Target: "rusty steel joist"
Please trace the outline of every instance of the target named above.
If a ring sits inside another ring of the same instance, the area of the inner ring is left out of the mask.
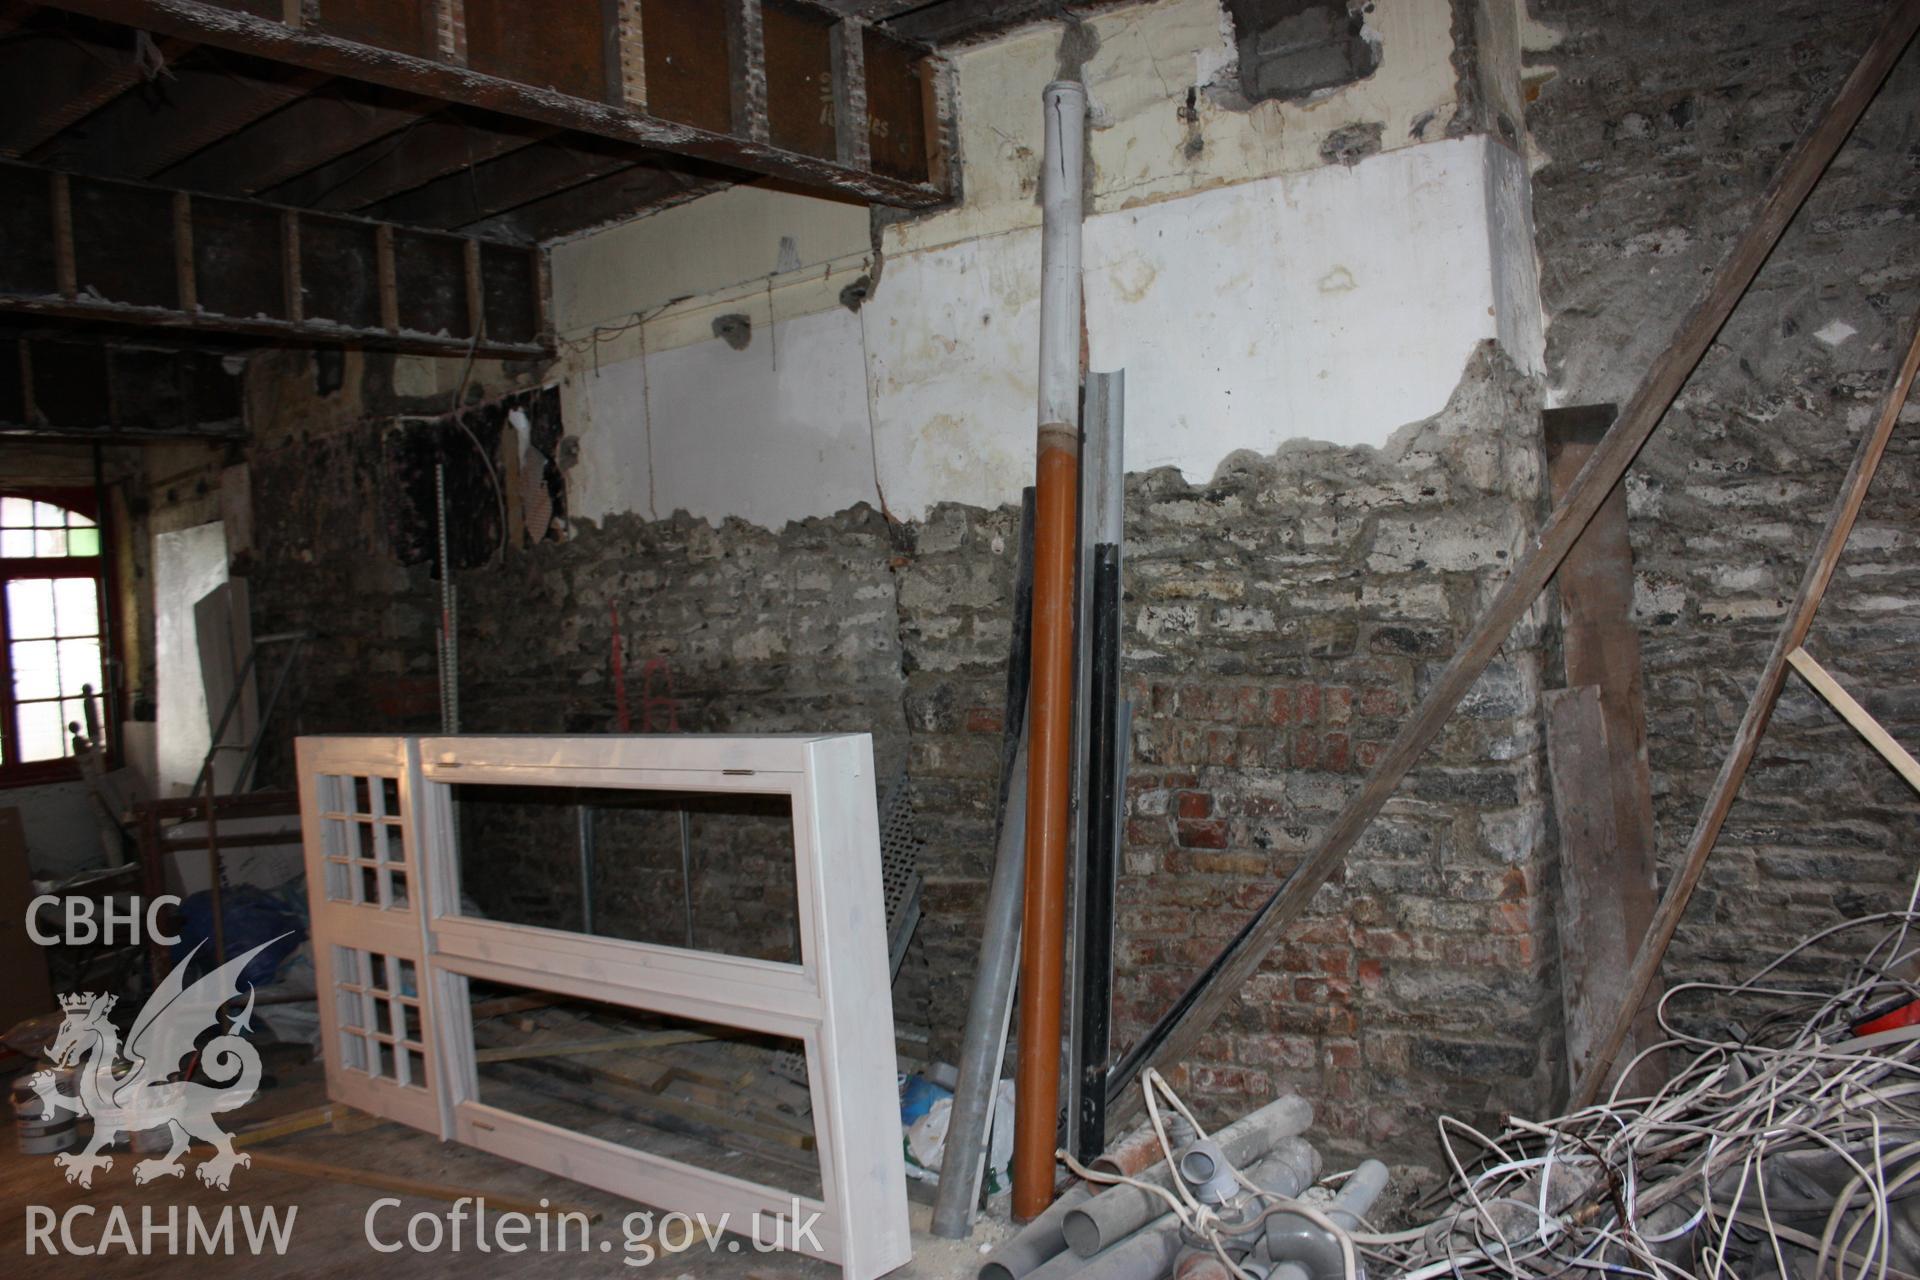
[[[0,164],[0,236],[9,250],[0,260],[0,312],[207,333],[245,335],[305,345],[336,344],[431,354],[521,359],[550,355],[537,249],[335,214],[323,214],[255,201],[199,196],[142,183],[94,178],[11,162]]]
[[[949,198],[945,145],[948,117],[937,61],[930,52],[800,0],[729,0],[709,8],[654,0],[605,0],[593,22],[580,16],[593,6],[541,13],[538,39],[523,30],[532,10],[501,0],[306,0],[279,20],[200,0],[57,0],[53,7],[177,38],[766,175],[869,202],[913,208],[933,206]],[[848,133],[863,134],[868,146],[848,145]],[[863,57],[841,56],[856,41]]]

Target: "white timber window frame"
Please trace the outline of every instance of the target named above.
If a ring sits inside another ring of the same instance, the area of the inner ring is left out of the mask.
[[[297,753],[313,943],[329,1097],[348,1105],[669,1211],[727,1213],[735,1225],[818,1212],[818,1249],[803,1235],[790,1242],[856,1280],[870,1280],[912,1259],[896,1096],[894,1043],[874,768],[869,734],[819,736],[332,736],[299,738]],[[801,962],[780,963],[462,916],[452,788],[488,784],[784,795],[791,805]],[[481,1103],[467,988],[472,978],[797,1039],[805,1050],[823,1191],[818,1199],[711,1171]]]

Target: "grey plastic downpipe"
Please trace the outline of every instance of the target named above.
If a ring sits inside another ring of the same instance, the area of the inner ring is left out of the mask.
[[[1149,1223],[1166,1209],[1164,1199],[1135,1187],[1116,1186],[1076,1206],[1066,1213],[1062,1228],[1068,1247],[1081,1258],[1093,1257]],[[1227,1162],[1236,1168],[1246,1168],[1268,1154],[1282,1139],[1300,1136],[1311,1124],[1312,1107],[1304,1098],[1289,1094],[1246,1116],[1211,1136]],[[1141,1181],[1170,1188],[1172,1175],[1163,1163],[1138,1176]]]
[[[1080,423],[1082,297],[1083,169],[1088,98],[1084,83],[1061,79],[1048,84],[1042,92],[1045,145],[1042,164],[1050,171],[1041,174],[1042,238],[1038,348],[1038,425],[1076,425]]]
[[[984,1169],[989,1117],[997,1091],[1019,958],[1025,886],[1025,825],[1028,764],[1027,738],[1023,729],[1011,771],[984,920],[980,958],[970,995],[947,1138],[931,1227],[934,1235],[960,1239],[970,1234]],[[1051,1216],[1054,1205],[1031,1225]],[[1016,1280],[1022,1272],[1012,1271],[1006,1280]]]

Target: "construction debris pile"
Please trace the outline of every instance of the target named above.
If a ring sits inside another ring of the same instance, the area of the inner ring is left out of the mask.
[[[1386,1183],[1386,1166],[1371,1160],[1345,1176],[1339,1195],[1315,1202],[1308,1194],[1322,1172],[1320,1155],[1303,1137],[1313,1113],[1305,1099],[1289,1094],[1209,1136],[1155,1071],[1144,1076],[1149,1123],[1087,1168],[1067,1156],[1067,1163],[1084,1178],[1018,1234],[995,1250],[979,1280],[1048,1280],[1068,1276],[1121,1280],[1149,1280],[1171,1274],[1183,1280],[1297,1280],[1357,1273],[1353,1236]]]
[[[1737,985],[1676,984],[1660,1007],[1670,1055],[1692,1052],[1692,1060],[1651,1098],[1614,1099],[1541,1124],[1516,1120],[1492,1138],[1446,1118],[1440,1130],[1455,1176],[1453,1205],[1427,1227],[1387,1236],[1355,1237],[1385,1274],[1411,1280],[1472,1275],[1526,1277],[1584,1273],[1792,1280],[1832,1276],[1900,1276],[1920,1271],[1920,1221],[1913,1195],[1920,1185],[1920,1111],[1909,1099],[1920,1093],[1920,987],[1914,983],[1918,915],[1909,910],[1858,917],[1808,937]],[[1849,982],[1828,992],[1783,976],[1802,957],[1869,937]]]
[[[1515,1118],[1496,1136],[1444,1117],[1439,1132],[1453,1175],[1445,1210],[1424,1224],[1388,1233],[1366,1219],[1387,1178],[1377,1160],[1321,1182],[1319,1155],[1301,1137],[1312,1115],[1303,1099],[1287,1096],[1208,1137],[1155,1072],[1145,1078],[1150,1124],[1089,1167],[1066,1160],[1085,1179],[991,1257],[980,1280],[1050,1280],[1071,1275],[1106,1280],[1349,1280],[1366,1275],[1412,1280],[1483,1276],[1526,1280],[1587,1274],[1775,1280],[1915,1276],[1920,1265],[1920,1066],[1920,882],[1906,910],[1858,917],[1811,935],[1738,984],[1686,983],[1669,990],[1660,1010],[1671,1060],[1691,1059],[1654,1096],[1609,1100],[1542,1123]],[[1836,991],[1787,976],[1845,947],[1861,957]]]

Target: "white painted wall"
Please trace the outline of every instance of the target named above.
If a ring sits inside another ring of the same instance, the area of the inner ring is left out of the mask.
[[[228,559],[224,525],[217,521],[185,529],[155,534],[153,554],[156,644],[157,715],[157,796],[185,794],[195,781],[209,746],[211,735],[204,683],[201,676],[194,603],[228,579]]]
[[[674,300],[709,295],[746,282],[759,283],[805,266],[859,256],[870,247],[870,218],[864,206],[744,184],[552,247],[552,307],[557,328],[565,334],[649,312]]]
[[[919,518],[933,502],[948,500],[987,506],[1018,500],[1021,487],[1032,482],[1037,405],[1040,233],[1036,228],[890,259],[877,296],[864,308],[881,476],[892,512],[903,519]]]
[[[715,521],[734,515],[769,528],[876,499],[860,317],[842,309],[756,327],[744,351],[714,339],[620,362],[576,379],[575,405],[594,425],[584,436],[583,464],[575,468],[570,510],[592,520],[626,509],[660,517],[678,508]]]
[[[1484,172],[1490,143],[1472,137],[1401,150],[1348,167],[1335,166],[1211,191],[1089,221],[1085,265],[1091,366],[1127,369],[1128,467],[1179,466],[1190,480],[1203,481],[1236,449],[1266,452],[1293,438],[1379,446],[1400,426],[1441,410],[1475,344],[1496,334],[1497,305],[1490,251]]]
[[[649,518],[656,517],[645,358],[638,356],[575,370],[562,381],[562,414],[567,430],[582,441],[581,461],[566,473],[569,519],[599,522],[614,514],[632,511]]]
[[[1233,54],[1217,0],[1169,0],[1097,16],[1100,48],[1083,70],[1101,117],[1090,139],[1090,210],[1085,232],[1086,318],[1092,368],[1127,370],[1129,468],[1171,465],[1201,483],[1234,451],[1269,452],[1292,438],[1371,446],[1444,406],[1475,343],[1496,337],[1523,368],[1540,369],[1542,345],[1525,160],[1483,136],[1439,141],[1454,107],[1448,0],[1379,0],[1367,19],[1383,42],[1383,66],[1372,78],[1308,102],[1235,109],[1215,90]],[[1038,290],[1039,91],[1055,73],[1058,27],[1047,24],[956,56],[964,200],[956,209],[886,227],[877,259],[862,211],[802,197],[740,187],[554,249],[555,315],[570,347],[562,382],[566,421],[583,446],[570,480],[572,514],[593,521],[623,511],[779,522],[832,512],[863,499],[912,520],[942,500],[991,505],[1014,501],[1032,477]],[[1383,151],[1350,167],[1324,165],[1317,148],[1328,132],[1356,121],[1381,121]],[[738,352],[711,336],[715,317],[747,315],[754,341]],[[837,305],[840,289],[877,268],[880,282],[857,316]],[[1194,87],[1197,118],[1181,114]]]
[[[1476,342],[1498,336],[1523,367],[1539,368],[1539,324],[1525,225],[1495,217],[1494,200],[1512,192],[1491,170],[1519,163],[1499,146],[1477,136],[1396,151],[1360,162],[1235,185],[1088,219],[1085,237],[1086,307],[1091,367],[1127,369],[1129,468],[1172,465],[1200,483],[1236,450],[1267,452],[1294,438],[1379,446],[1400,426],[1440,411]],[[915,519],[940,500],[990,505],[1016,501],[1032,470],[1039,232],[1022,230],[889,258],[878,292],[857,317],[843,309],[778,321],[769,338],[765,298],[750,296],[734,304],[754,322],[753,343],[742,352],[711,338],[578,371],[568,381],[567,421],[583,440],[582,464],[572,472],[574,514],[594,521],[623,510],[779,523],[876,499],[875,468],[893,514]]]

